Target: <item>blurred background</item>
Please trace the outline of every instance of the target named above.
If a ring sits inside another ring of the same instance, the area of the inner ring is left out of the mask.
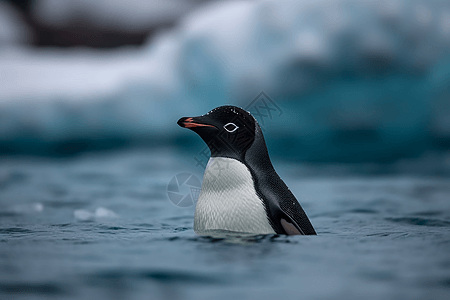
[[[309,162],[365,162],[388,163],[410,158],[440,157],[440,164],[449,164],[450,130],[450,3],[444,0],[422,1],[371,1],[361,0],[281,1],[133,0],[128,1],[48,0],[11,0],[0,2],[0,152],[2,156],[21,154],[65,156],[92,150],[104,150],[137,146],[142,147],[177,146],[196,153],[203,146],[198,138],[175,125],[178,117],[200,115],[219,105],[233,104],[249,109],[263,125],[270,152],[274,156]],[[254,101],[263,91],[274,109],[260,108]]]
[[[294,1],[130,0],[0,0],[0,299],[11,299],[298,299],[394,300],[399,299],[450,299],[450,0],[298,0]],[[180,207],[169,201],[168,192],[184,197],[193,193],[186,184],[169,188],[169,183],[191,174],[201,180],[210,152],[198,135],[175,124],[180,117],[201,115],[225,103],[249,109],[261,125],[275,168],[302,205],[319,235],[315,236],[258,236],[247,239],[224,240],[197,236],[193,230],[194,206]]]

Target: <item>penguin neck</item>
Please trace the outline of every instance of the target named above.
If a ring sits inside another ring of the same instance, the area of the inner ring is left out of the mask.
[[[270,172],[275,171],[270,159],[266,145],[260,126],[256,123],[255,130],[255,138],[253,143],[249,149],[247,150],[242,159],[249,168],[255,171],[259,171]]]
[[[231,158],[239,161],[244,162],[245,156],[245,150],[240,150],[236,149],[224,141],[219,138],[217,138],[210,143],[208,144],[211,154],[211,158]]]

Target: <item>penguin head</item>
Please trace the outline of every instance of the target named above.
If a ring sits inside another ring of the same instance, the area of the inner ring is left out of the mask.
[[[256,119],[248,112],[236,106],[220,106],[201,116],[195,117],[184,117],[178,120],[177,124],[182,127],[190,129],[198,134],[208,146],[211,152],[211,157],[221,157],[242,158],[245,153],[254,142],[257,123]]]

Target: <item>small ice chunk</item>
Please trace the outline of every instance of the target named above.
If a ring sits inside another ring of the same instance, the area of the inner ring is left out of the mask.
[[[116,218],[117,216],[113,211],[103,207],[98,207],[95,211],[95,217],[98,218]]]
[[[93,221],[94,219],[94,215],[93,213],[83,209],[79,209],[74,211],[74,216],[76,220],[81,221]]]
[[[30,214],[38,212],[39,213],[43,211],[44,207],[43,203],[37,202],[36,203],[24,204],[14,206],[12,209],[15,213],[26,214]]]
[[[113,211],[103,207],[99,207],[95,209],[95,212],[87,211],[89,210],[79,209],[74,211],[74,216],[76,220],[81,221],[92,221],[102,218],[100,219],[111,218],[116,218],[117,214],[113,212]]]
[[[44,208],[44,205],[42,203],[36,202],[38,203],[34,203],[32,206],[33,210],[37,212],[42,212]]]

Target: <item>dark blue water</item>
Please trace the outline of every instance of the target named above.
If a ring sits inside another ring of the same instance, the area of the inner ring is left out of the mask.
[[[190,172],[201,178],[202,172],[192,159],[166,149],[162,151],[127,151],[105,154],[86,154],[72,159],[2,158],[0,162],[0,299],[231,299],[236,298],[287,299],[448,299],[450,295],[450,178],[423,175],[397,171],[379,172],[376,166],[370,166],[356,172],[350,166],[314,167],[274,161],[275,167],[304,207],[317,231],[319,236],[262,236],[228,239],[199,237],[192,230],[194,208],[179,208],[168,200],[166,189],[171,178],[181,172]]]

